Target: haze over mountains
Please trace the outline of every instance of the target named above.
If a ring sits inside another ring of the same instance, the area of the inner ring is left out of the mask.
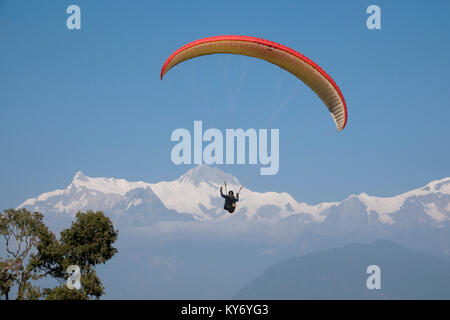
[[[106,266],[98,268],[107,289],[107,298],[190,298],[194,299],[229,298],[235,295],[241,288],[268,267],[284,259],[319,251],[341,247],[354,242],[370,243],[377,239],[390,240],[409,248],[428,252],[446,259],[450,256],[450,178],[430,182],[426,186],[392,197],[376,197],[365,194],[351,195],[339,202],[329,202],[313,205],[298,201],[287,193],[270,192],[262,193],[244,188],[235,215],[223,211],[223,200],[219,195],[219,188],[226,180],[229,189],[236,190],[241,186],[238,179],[216,168],[201,165],[191,169],[176,180],[151,183],[143,182],[134,182],[113,178],[91,178],[78,171],[67,188],[44,193],[19,205],[33,211],[37,210],[45,214],[46,222],[55,229],[68,226],[77,211],[102,210],[110,217],[119,229],[118,254]]]

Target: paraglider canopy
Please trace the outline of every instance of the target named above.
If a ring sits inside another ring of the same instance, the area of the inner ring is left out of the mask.
[[[325,104],[332,116],[336,124],[338,131],[344,130],[347,122],[347,109],[345,100],[342,93],[337,85],[331,77],[319,66],[314,62],[300,53],[286,46],[271,41],[253,37],[245,36],[226,35],[205,38],[189,43],[175,51],[165,62],[161,70],[161,80],[167,72],[176,65],[184,61],[200,56],[218,53],[224,53],[244,55],[261,59],[274,64],[284,69],[297,77],[313,90]]]

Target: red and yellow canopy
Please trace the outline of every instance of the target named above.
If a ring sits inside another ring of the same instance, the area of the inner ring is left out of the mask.
[[[326,105],[332,116],[336,124],[338,131],[343,130],[347,122],[347,109],[345,100],[339,88],[332,78],[319,66],[311,60],[300,53],[286,46],[270,41],[258,38],[246,36],[226,35],[204,38],[190,43],[180,48],[170,55],[163,65],[161,72],[161,79],[172,68],[176,65],[184,61],[200,56],[219,53],[223,53],[243,55],[258,58],[274,64],[284,69],[297,77],[312,89]]]

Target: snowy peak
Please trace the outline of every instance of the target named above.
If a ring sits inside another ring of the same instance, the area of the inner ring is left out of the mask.
[[[65,189],[44,193],[35,198],[29,199],[22,203],[19,208],[24,207],[30,210],[44,212],[42,213],[65,214],[72,215],[78,211],[89,210],[102,210],[104,211],[113,209],[129,191],[140,188],[147,188],[151,186],[143,182],[130,182],[124,179],[106,178],[92,178],[85,175],[79,170],[73,178],[71,182]]]
[[[202,181],[210,184],[222,185],[225,181],[231,185],[238,185],[240,184],[237,178],[220,170],[216,168],[211,167],[207,165],[201,164],[191,169],[176,180],[182,183],[192,183],[195,185],[199,185]]]
[[[72,182],[76,182],[78,181],[83,182],[87,182],[89,178],[84,175],[82,171],[78,171],[73,178]]]
[[[188,171],[176,180],[167,182],[165,181],[150,185],[153,191],[167,208],[183,214],[193,214],[196,219],[209,219],[212,217],[218,217],[224,214],[222,199],[220,197],[219,188],[226,181],[228,187],[238,189],[239,181],[235,177],[220,170],[206,165],[198,165]]]
[[[357,199],[364,203],[370,210],[380,213],[390,213],[399,210],[400,208],[407,199],[416,196],[416,197],[425,196],[432,194],[450,195],[450,177],[440,180],[436,180],[429,183],[426,186],[410,191],[391,197],[381,197],[371,196],[365,193],[361,193],[358,195],[351,195],[344,200],[345,201],[352,199]]]
[[[71,183],[68,188],[85,189],[91,190],[98,191],[105,194],[115,194],[123,196],[128,192],[136,188],[144,188],[150,185],[141,181],[137,182],[130,182],[124,179],[106,178],[90,178],[85,175],[79,170],[75,175]]]
[[[432,181],[423,187],[410,191],[391,197],[381,197],[371,196],[365,193],[362,193],[358,195],[352,195],[346,198],[343,203],[353,200],[357,200],[364,204],[367,209],[367,214],[373,212],[378,214],[380,221],[390,224],[394,224],[394,221],[390,215],[399,211],[409,202],[417,198],[419,205],[423,207],[425,213],[438,222],[441,222],[450,219],[448,218],[450,211],[450,202],[448,201],[450,194],[450,178],[443,178],[445,179]],[[439,198],[439,208],[432,202]]]
[[[450,177],[440,180],[436,180],[431,182],[424,187],[419,190],[427,192],[433,192],[445,194],[450,195]]]

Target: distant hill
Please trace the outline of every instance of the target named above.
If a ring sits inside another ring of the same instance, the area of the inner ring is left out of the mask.
[[[238,299],[450,299],[450,262],[405,248],[393,242],[382,240],[377,240],[370,244],[350,244],[343,247],[309,254],[304,256],[285,260],[269,268],[260,276],[256,278],[244,287],[234,297]],[[381,290],[367,290],[366,281],[370,274],[365,273],[368,265],[378,265],[381,269]]]

